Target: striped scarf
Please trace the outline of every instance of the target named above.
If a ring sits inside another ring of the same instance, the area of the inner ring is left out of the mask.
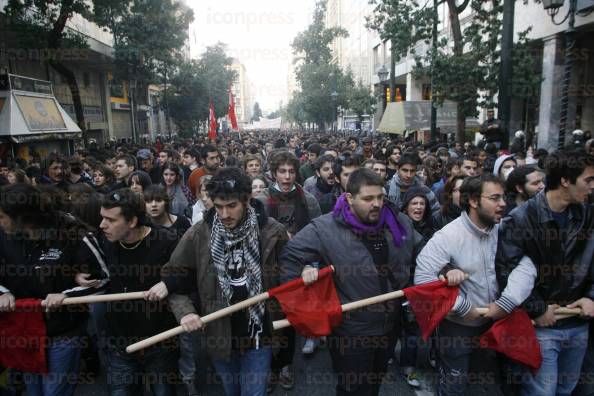
[[[233,259],[233,251],[239,247],[243,251],[244,263],[246,274],[246,287],[250,298],[262,293],[262,278],[260,262],[259,228],[256,213],[252,207],[248,207],[246,220],[239,226],[232,230],[226,229],[215,212],[210,241],[211,254],[223,296],[229,306],[233,292],[228,268]],[[255,340],[257,350],[259,345],[259,337],[263,330],[263,320],[265,312],[265,305],[263,301],[248,308],[249,316],[249,333],[251,338]]]

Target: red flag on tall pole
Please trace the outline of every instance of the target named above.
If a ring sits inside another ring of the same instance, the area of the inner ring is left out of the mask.
[[[211,140],[215,140],[217,136],[217,123],[216,118],[213,101],[211,99],[210,101],[209,126],[208,137]]]
[[[229,89],[229,108],[228,113],[232,128],[232,130],[238,130],[238,125],[236,116],[235,111],[235,107],[234,98],[231,89]]]
[[[0,366],[16,369],[21,371],[37,373],[47,373],[48,369],[46,359],[46,329],[41,306],[41,300],[37,299],[21,299],[16,301],[16,310],[12,312],[7,312],[0,314],[0,359]]]

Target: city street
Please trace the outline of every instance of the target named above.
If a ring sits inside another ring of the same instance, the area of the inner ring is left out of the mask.
[[[296,384],[292,390],[287,391],[277,386],[271,396],[322,396],[334,394],[333,376],[331,368],[330,356],[325,348],[319,348],[312,357],[306,357],[297,351],[295,357],[295,372]],[[393,395],[406,396],[429,396],[434,395],[431,375],[434,371],[425,370],[420,372],[422,387],[416,390],[409,386],[395,364],[389,366],[388,377],[380,392],[381,396]],[[76,396],[100,396],[107,395],[105,377],[101,376],[99,380],[92,384],[82,385],[77,388]],[[223,396],[224,392],[221,386],[217,384],[203,385],[199,388],[202,395],[215,396]],[[184,387],[179,387],[178,395],[185,395]],[[210,377],[208,368],[205,377]],[[298,345],[302,345],[301,339]]]

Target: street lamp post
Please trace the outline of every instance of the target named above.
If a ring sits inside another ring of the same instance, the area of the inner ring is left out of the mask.
[[[380,82],[381,91],[382,93],[382,97],[384,100],[382,103],[382,110],[386,108],[385,107],[387,101],[384,84],[387,79],[388,79],[389,73],[384,64],[380,69],[377,74]]]
[[[334,91],[331,93],[333,108],[333,115],[332,132],[335,132],[335,124],[337,121],[337,111],[336,107],[337,99],[339,95],[336,91]]]
[[[569,0],[569,10],[567,15],[559,22],[555,22],[555,17],[558,13],[560,8],[564,4],[564,0],[543,0],[543,7],[551,17],[552,21],[555,25],[560,25],[568,21],[568,27],[565,31],[565,43],[564,66],[563,78],[559,128],[558,149],[563,149],[565,145],[565,137],[567,124],[569,101],[569,91],[574,60],[575,32],[575,18],[577,7],[577,0]]]

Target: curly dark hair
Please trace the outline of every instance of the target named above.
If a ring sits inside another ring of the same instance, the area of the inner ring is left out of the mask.
[[[238,168],[232,167],[221,169],[218,173],[214,175],[210,181],[206,185],[206,190],[209,196],[213,201],[216,199],[228,200],[237,198],[241,201],[246,202],[250,198],[252,190],[251,187],[251,179]]]
[[[270,164],[270,168],[272,176],[275,177],[277,170],[282,165],[288,164],[293,166],[297,175],[299,175],[299,171],[300,165],[299,161],[294,154],[290,152],[285,150],[275,152],[271,155]]]

